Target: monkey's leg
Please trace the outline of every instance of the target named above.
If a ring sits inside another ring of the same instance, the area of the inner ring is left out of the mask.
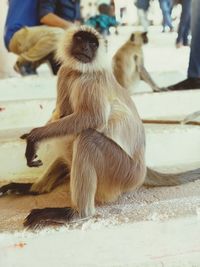
[[[119,197],[121,193],[135,189],[142,184],[145,178],[146,168],[144,161],[144,150],[139,151],[138,150],[134,160],[116,143],[113,140],[93,129],[87,129],[79,135],[74,144],[72,168],[71,170],[70,183],[72,202],[78,211],[81,217],[94,215],[94,199],[100,202],[110,202],[115,200]]]
[[[67,177],[68,173],[69,175],[69,171],[66,166],[61,159],[56,159],[50,166],[44,174],[39,180],[38,182],[32,183],[10,183],[1,187],[0,188],[0,194],[4,195],[8,193],[8,192],[12,193],[25,195],[26,194],[40,194],[44,193],[49,192],[58,185],[62,183]]]
[[[70,184],[72,207],[60,208],[49,208],[33,210],[31,212],[25,220],[24,225],[30,228],[35,228],[53,223],[63,224],[72,219],[76,218],[77,216],[84,217],[92,216],[95,212],[95,199],[102,201],[114,201],[123,192],[133,190],[143,183],[146,171],[145,165],[140,163],[140,160],[132,160],[115,142],[93,129],[88,129],[81,133],[74,142],[72,165],[70,179]]]
[[[61,158],[58,158],[52,163],[39,180],[32,185],[30,191],[33,192],[37,192],[38,194],[47,193],[51,191],[57,186],[62,183],[69,178],[69,172],[70,172],[67,166]]]
[[[9,193],[7,192],[13,193],[25,195],[28,194],[37,194],[34,192],[30,192],[30,189],[33,184],[34,183],[17,183],[11,182],[13,183],[10,183],[6,185],[0,187],[0,195],[3,195]]]
[[[156,84],[153,80],[144,66],[140,67],[140,79],[144,81],[151,86],[151,87],[154,92],[159,92],[161,90]]]
[[[31,228],[36,228],[45,226],[51,224],[62,224],[72,219],[76,216],[86,217],[94,214],[95,210],[94,206],[95,196],[97,184],[97,177],[96,172],[94,166],[91,162],[93,155],[92,151],[89,151],[87,144],[88,135],[85,139],[85,133],[81,133],[74,142],[73,149],[73,155],[71,172],[70,177],[70,187],[72,203],[73,207],[59,208],[48,208],[32,210],[30,214],[26,218],[24,222],[24,226]]]
[[[72,202],[78,211],[81,217],[85,217],[93,215],[95,212],[95,195],[97,187],[97,175],[95,167],[96,167],[93,161],[92,157],[97,157],[96,153],[92,147],[93,142],[92,141],[93,137],[88,133],[89,129],[80,134],[78,138],[75,140],[73,148],[73,155],[71,172],[70,181],[70,186],[71,196]],[[102,164],[99,162],[100,166]]]
[[[50,225],[55,225],[55,224],[59,225],[60,224],[61,225],[65,223],[74,217],[77,213],[76,211],[69,207],[64,207],[66,208],[51,208],[37,209],[33,209],[29,215],[25,218],[24,222],[24,226],[30,229],[35,229]]]

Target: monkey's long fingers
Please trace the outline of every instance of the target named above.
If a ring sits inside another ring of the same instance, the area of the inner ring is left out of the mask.
[[[156,88],[154,88],[153,92],[160,93],[161,92],[165,92],[169,91],[167,87],[162,87],[158,88],[154,89]]]
[[[27,143],[25,155],[27,160],[27,165],[30,167],[39,167],[43,165],[42,161],[40,160],[35,160],[37,157],[36,150],[37,152],[37,144],[28,140],[27,139]]]
[[[40,160],[36,160],[38,161],[27,161],[27,165],[30,167],[39,167],[43,165],[43,162]]]
[[[73,218],[78,215],[78,212],[75,210],[69,207],[65,207],[67,208],[51,208],[37,209],[33,209],[30,214],[26,217],[23,224],[26,227],[29,229],[34,229],[41,228],[45,226],[59,224],[57,225],[64,224],[69,221]]]
[[[164,87],[160,88],[160,91],[171,91],[167,88],[169,87]]]
[[[23,134],[23,135],[19,137],[22,139],[27,139],[27,138],[29,134],[30,133],[25,133],[27,134]]]
[[[1,187],[0,188],[0,195],[9,194],[7,193],[23,194],[21,195],[30,194],[36,194],[32,192],[31,193],[30,189],[32,185],[32,183],[10,183]]]

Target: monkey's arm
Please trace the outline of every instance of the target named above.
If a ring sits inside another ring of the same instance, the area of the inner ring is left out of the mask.
[[[141,65],[139,69],[140,79],[142,80],[149,84],[154,92],[159,92],[160,90],[160,89],[155,83],[147,71],[143,65],[142,66]]]
[[[68,135],[75,135],[80,133],[85,130],[90,128],[95,129],[103,125],[103,116],[96,110],[95,114],[90,110],[84,112],[84,111],[78,113],[74,113],[70,115],[56,121],[48,124],[44,126],[33,129],[30,133],[25,136],[27,143],[25,155],[27,160],[27,165],[30,167],[38,167],[43,163],[39,160],[35,160],[37,156],[36,154],[38,147],[38,145],[42,140],[51,138],[62,137]]]
[[[70,115],[53,122],[50,123],[42,127],[39,127],[34,129],[28,134],[27,139],[35,143],[41,142],[42,140],[51,138],[60,137],[68,135],[76,135],[89,128],[96,129],[104,124],[103,123],[103,117],[101,116],[91,114],[93,113],[87,112],[88,113],[84,112],[85,113],[74,113]],[[98,118],[95,117],[98,116]]]

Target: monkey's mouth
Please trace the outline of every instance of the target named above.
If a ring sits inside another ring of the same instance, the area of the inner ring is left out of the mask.
[[[75,58],[79,60],[80,62],[87,63],[91,62],[91,57],[90,56],[83,53],[79,53],[77,54],[76,52]]]

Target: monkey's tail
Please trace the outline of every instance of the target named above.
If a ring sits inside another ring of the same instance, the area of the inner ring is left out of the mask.
[[[174,186],[183,184],[195,181],[196,180],[200,179],[200,168],[189,171],[184,172],[180,173],[173,173],[175,174],[169,173],[171,174],[165,173],[161,173],[156,171],[149,168],[147,168],[147,174],[145,180],[144,185],[153,187],[166,186]]]

